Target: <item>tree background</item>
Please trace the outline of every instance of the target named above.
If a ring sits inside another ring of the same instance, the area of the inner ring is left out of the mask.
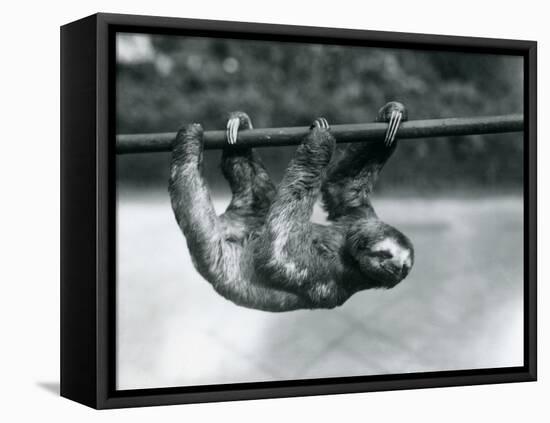
[[[417,119],[523,113],[523,59],[515,56],[277,42],[135,34],[123,34],[117,40],[117,133],[175,132],[183,123],[200,122],[207,129],[224,129],[228,112],[241,109],[249,113],[256,127],[307,126],[316,116],[324,116],[333,124],[369,122],[374,120],[378,108],[390,100],[402,101],[409,108],[409,119]],[[453,137],[441,140],[423,139],[401,142],[380,180],[377,190],[422,193],[458,190],[465,192],[518,190],[523,184],[523,137],[521,133]],[[118,183],[137,188],[165,188],[168,179],[169,153],[121,155],[117,159]],[[261,148],[262,156],[274,178],[280,178],[296,147]],[[219,150],[205,153],[205,172],[213,191],[227,188],[219,171]]]

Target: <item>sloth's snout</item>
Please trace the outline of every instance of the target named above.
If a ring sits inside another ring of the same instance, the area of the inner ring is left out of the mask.
[[[400,280],[404,279],[408,274],[412,268],[410,261],[403,261],[398,258],[385,263],[384,268],[393,275]]]
[[[405,278],[411,270],[413,262],[413,254],[412,250],[390,238],[387,238],[382,241],[374,245],[371,254],[378,259],[381,267],[394,278],[401,280]]]

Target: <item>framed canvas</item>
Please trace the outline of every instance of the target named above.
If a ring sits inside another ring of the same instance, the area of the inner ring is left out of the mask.
[[[61,395],[95,408],[107,408],[528,381],[536,381],[536,42],[108,14],[97,14],[61,27]]]

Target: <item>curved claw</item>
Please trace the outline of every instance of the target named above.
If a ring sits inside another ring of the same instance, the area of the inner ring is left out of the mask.
[[[233,117],[228,120],[227,125],[226,134],[226,138],[229,144],[233,145],[237,143],[238,133],[239,128],[240,124],[240,120],[239,117]]]
[[[317,128],[329,130],[331,128],[330,127],[327,120],[324,118],[322,117],[318,117],[320,118],[315,119],[311,126],[310,125],[310,129]]]
[[[391,146],[394,142],[397,131],[400,125],[401,121],[403,117],[403,113],[397,110],[393,110],[390,117],[389,123],[384,142],[386,146]]]

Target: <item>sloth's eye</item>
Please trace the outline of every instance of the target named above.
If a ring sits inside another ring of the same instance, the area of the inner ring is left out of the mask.
[[[372,253],[372,256],[383,259],[390,259],[393,257],[392,253],[386,250],[380,250],[382,251],[377,251]]]

